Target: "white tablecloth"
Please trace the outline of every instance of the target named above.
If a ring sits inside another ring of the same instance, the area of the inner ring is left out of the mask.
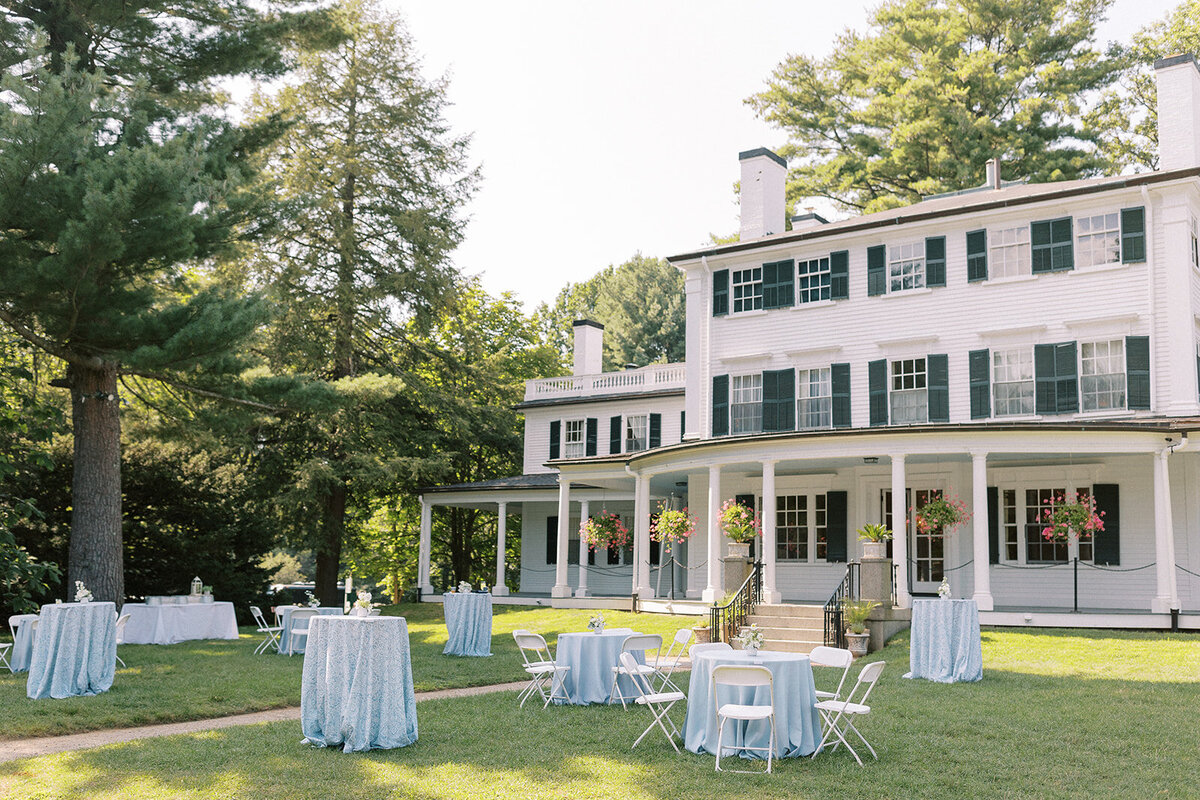
[[[94,601],[86,603],[67,603],[42,606],[27,681],[27,696],[32,699],[95,695],[108,690],[114,679],[116,656],[115,632],[116,616],[115,603]]]
[[[443,594],[443,612],[448,631],[448,640],[442,653],[448,655],[481,657],[491,657],[490,647],[492,634],[492,595],[486,592],[448,593]]]
[[[558,636],[556,648],[556,663],[570,667],[570,671],[556,674],[556,682],[561,681],[569,701],[555,701],[579,705],[613,702],[609,694],[612,685],[613,669],[617,664],[625,639],[634,633],[627,629],[607,629],[598,634],[592,631],[563,633]],[[619,686],[622,695],[627,698],[637,698],[637,692],[631,678],[621,675]],[[645,663],[645,651],[635,651],[631,654],[640,663]],[[562,690],[556,690],[555,694],[561,696]]]
[[[908,678],[920,678],[943,683],[980,681],[983,677],[980,632],[977,603],[970,599],[939,599],[935,600],[914,600],[912,606],[910,653],[910,672],[904,675]]]
[[[181,605],[167,605],[149,606],[139,603],[128,603],[123,606],[122,614],[129,614],[130,618],[125,627],[123,642],[129,644],[171,644],[191,640],[216,639],[238,639],[238,632],[233,605],[230,601]]]

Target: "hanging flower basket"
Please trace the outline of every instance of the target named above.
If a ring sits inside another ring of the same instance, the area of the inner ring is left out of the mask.
[[[1094,499],[1089,495],[1077,493],[1074,500],[1069,503],[1062,494],[1053,499],[1051,506],[1042,512],[1042,521],[1045,525],[1042,531],[1043,536],[1047,541],[1067,542],[1074,538],[1087,539],[1104,530],[1104,511],[1097,512]]]
[[[625,546],[629,540],[629,532],[618,514],[602,512],[600,515],[588,518],[581,526],[579,532],[580,540],[593,550],[604,548]]]
[[[749,543],[760,533],[760,519],[752,509],[733,500],[727,500],[722,506],[720,512],[720,521],[722,530],[734,543]]]
[[[915,523],[919,532],[926,534],[943,534],[949,532],[953,528],[963,524],[970,520],[972,515],[967,509],[965,503],[956,497],[949,499],[941,496],[929,501],[915,512]]]
[[[650,536],[655,541],[665,543],[668,547],[672,544],[685,541],[695,533],[696,519],[690,516],[686,507],[678,510],[667,508],[665,504],[661,504],[657,514],[652,519],[650,527]]]

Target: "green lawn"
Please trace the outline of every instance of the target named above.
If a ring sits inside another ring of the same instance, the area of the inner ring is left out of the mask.
[[[1200,706],[1200,636],[1078,631],[1048,632],[985,630],[984,637],[985,680],[976,684],[942,685],[901,679],[908,659],[907,637],[899,636],[876,657],[889,662],[863,729],[882,757],[860,769],[845,752],[781,762],[773,776],[716,775],[711,756],[675,755],[660,735],[649,737],[635,752],[628,748],[650,719],[646,710],[594,707],[517,708],[514,693],[425,702],[419,705],[420,741],[401,750],[349,755],[301,746],[299,722],[286,722],[144,741],[0,765],[0,798],[165,798],[402,798],[609,798],[702,800],[740,795],[768,798],[1195,798],[1196,713]]]
[[[26,698],[27,673],[12,674],[0,667],[0,740],[66,734],[109,728],[199,719],[299,705],[303,656],[253,655],[262,637],[245,627],[239,640],[190,642],[167,646],[121,645],[120,653],[128,668],[119,668],[112,689],[98,696],[34,701]],[[447,636],[440,604],[392,606],[383,613],[404,616],[408,619],[415,686],[418,691],[512,682],[525,677],[511,631],[522,627],[545,634],[552,641],[559,632],[584,629],[591,612],[498,606],[493,621],[493,658],[456,658],[441,655]],[[610,624],[663,634],[664,640],[696,618],[605,612]]]

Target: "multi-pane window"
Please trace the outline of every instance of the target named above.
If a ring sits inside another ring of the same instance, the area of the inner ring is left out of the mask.
[[[1025,225],[1012,228],[988,231],[988,242],[989,246],[988,263],[989,278],[997,278],[1031,274],[1029,227]]]
[[[808,560],[808,495],[778,495],[776,505],[776,559],[781,560]]]
[[[732,377],[730,418],[731,416],[731,434],[754,433],[762,431],[762,378],[760,373]]]
[[[732,271],[733,311],[738,312],[753,310],[763,308],[763,283],[761,266],[740,270]]]
[[[1090,538],[1079,538],[1074,546],[1066,541],[1051,541],[1044,538],[1043,531],[1046,527],[1045,514],[1055,502],[1074,501],[1074,494],[1063,488],[1040,488],[1019,489],[1005,488],[1000,491],[1001,506],[1000,511],[1002,557],[1005,562],[1020,562],[1021,534],[1019,520],[1024,520],[1024,553],[1025,563],[1068,563],[1074,548],[1081,561],[1091,561],[1093,557],[1093,544]],[[1090,488],[1084,487],[1074,491],[1085,498],[1090,494]]]
[[[1004,545],[1004,560],[1015,562],[1019,559],[1019,549],[1020,541],[1016,499],[1018,492],[1014,489],[1004,489],[1002,493],[1001,521],[1002,529],[1002,538]]]
[[[827,559],[828,530],[827,521],[826,494],[817,494],[814,499],[813,530],[815,545],[815,557],[819,560]]]
[[[888,266],[889,284],[889,293],[925,287],[925,244],[923,240],[913,243],[891,246],[889,250]]]
[[[636,452],[648,449],[648,432],[649,422],[648,415],[628,415],[625,420],[625,452]]]
[[[798,370],[797,413],[797,427],[801,429],[831,428],[831,402],[832,398],[830,368]]]
[[[1076,218],[1077,247],[1075,257],[1077,266],[1091,266],[1120,262],[1120,234],[1119,213],[1113,213]]]
[[[564,458],[581,458],[585,456],[585,419],[565,420],[565,430],[563,454]]]
[[[892,378],[890,398],[891,408],[891,419],[894,424],[904,424],[923,423],[928,421],[928,407],[926,383],[926,358],[891,361]]]
[[[830,299],[830,286],[831,278],[829,257],[798,262],[797,293],[798,303],[807,303]]]
[[[1080,369],[1081,410],[1088,411],[1126,408],[1126,385],[1124,343],[1121,339],[1107,341],[1085,342],[1080,345]]]
[[[1046,511],[1051,508],[1054,498],[1065,496],[1065,490],[1061,488],[1025,489],[1025,516],[1026,562],[1031,563],[1047,563],[1066,562],[1068,558],[1068,547],[1066,542],[1046,539],[1042,533],[1046,526],[1044,518]]]
[[[1034,370],[1032,350],[1028,347],[1006,350],[993,350],[992,357],[993,408],[995,416],[1022,415],[1034,413],[1035,407]]]

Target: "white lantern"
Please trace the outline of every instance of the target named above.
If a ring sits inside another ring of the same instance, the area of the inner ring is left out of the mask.
[[[204,585],[199,577],[195,577],[191,583],[191,587],[190,594],[195,595],[202,595]]]

